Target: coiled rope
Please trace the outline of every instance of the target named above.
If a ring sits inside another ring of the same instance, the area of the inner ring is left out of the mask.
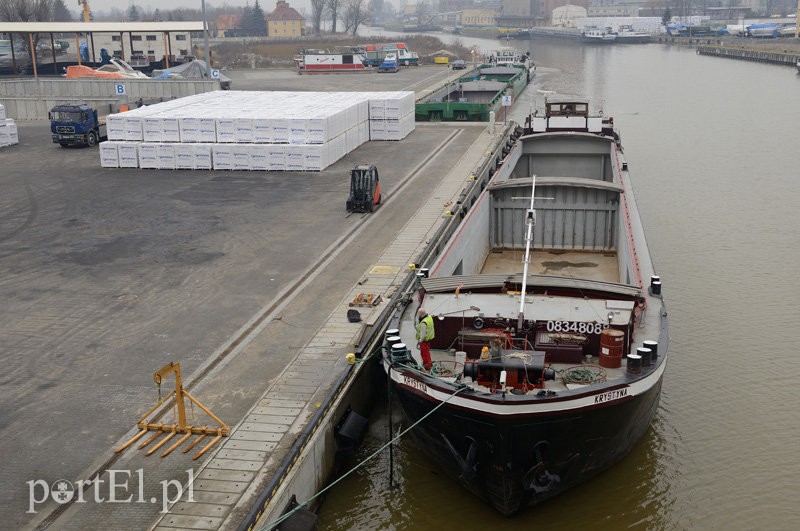
[[[587,365],[585,366],[577,366],[568,368],[561,371],[557,371],[561,376],[564,384],[578,384],[585,385],[607,381],[607,371],[602,367],[594,365]]]
[[[348,471],[329,485],[318,492],[281,517],[259,528],[259,531],[263,531],[272,529],[291,516],[295,512],[309,504],[309,503],[337,484],[377,456],[384,450],[402,437],[449,401],[459,393],[469,387],[463,386],[457,389],[446,399],[441,402],[430,411],[413,424],[401,432],[395,437],[382,446],[363,461]]]

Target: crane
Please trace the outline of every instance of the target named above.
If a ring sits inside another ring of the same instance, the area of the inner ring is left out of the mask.
[[[88,0],[78,0],[79,5],[82,6],[83,12],[83,21],[88,23],[89,21],[90,23],[90,13],[89,9]]]

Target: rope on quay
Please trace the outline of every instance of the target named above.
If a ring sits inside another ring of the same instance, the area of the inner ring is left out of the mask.
[[[360,463],[348,471],[329,485],[274,521],[268,523],[264,526],[260,527],[258,531],[266,531],[272,529],[288,518],[297,511],[302,508],[334,486],[367,463],[377,456],[384,450],[402,437],[449,401],[459,393],[469,387],[461,386],[446,399],[441,402],[430,411],[413,424],[398,434],[397,436],[386,443]]]

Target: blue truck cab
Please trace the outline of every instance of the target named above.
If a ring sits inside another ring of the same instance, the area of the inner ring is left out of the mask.
[[[49,113],[49,118],[51,122],[52,141],[64,147],[72,145],[95,146],[102,139],[107,137],[105,120],[99,119],[96,110],[86,105],[59,105],[52,108]]]

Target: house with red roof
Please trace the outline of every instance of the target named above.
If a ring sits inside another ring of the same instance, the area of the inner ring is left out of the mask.
[[[267,25],[267,35],[271,38],[284,38],[299,37],[305,35],[305,18],[301,15],[284,0],[278,0],[275,9],[265,17]]]

